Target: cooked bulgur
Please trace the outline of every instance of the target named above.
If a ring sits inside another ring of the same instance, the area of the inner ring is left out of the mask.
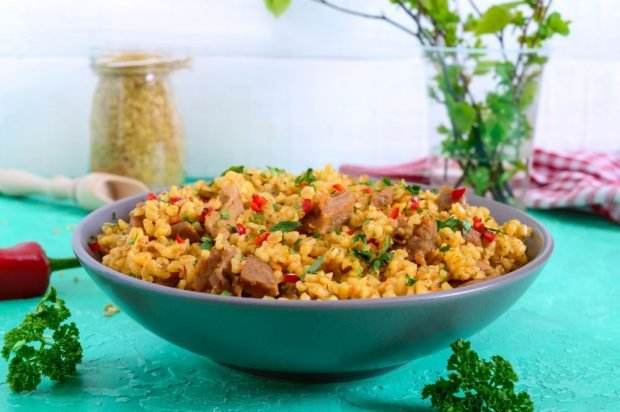
[[[527,263],[525,239],[531,235],[531,229],[514,219],[499,226],[486,208],[468,205],[464,191],[445,187],[438,191],[422,190],[418,186],[387,179],[374,182],[365,177],[354,178],[343,175],[328,166],[321,170],[310,169],[298,177],[274,167],[264,170],[233,167],[210,183],[202,181],[155,195],[151,193],[131,211],[129,221],[121,220],[104,225],[97,237],[103,264],[124,274],[147,281],[177,288],[217,294],[279,299],[328,300],[406,296],[444,290],[505,274]]]

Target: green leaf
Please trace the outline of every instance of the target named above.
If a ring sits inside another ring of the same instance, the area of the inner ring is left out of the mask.
[[[472,223],[467,220],[463,220],[462,223],[462,232],[463,234],[467,234],[472,228]]]
[[[530,80],[532,81],[527,82],[523,88],[519,101],[519,106],[521,109],[525,109],[529,107],[535,99],[538,88],[538,83],[534,80]]]
[[[278,176],[283,173],[285,172],[285,170],[280,168],[269,166],[267,166],[267,169],[271,172],[273,176]]]
[[[360,260],[367,264],[370,264],[371,260],[372,260],[373,256],[372,252],[365,250],[364,250],[357,248],[352,248],[351,251],[354,256]]]
[[[510,13],[506,7],[498,6],[492,6],[482,15],[478,24],[475,30],[475,34],[479,35],[495,33],[502,31],[510,22],[511,18]]]
[[[468,133],[472,127],[476,119],[476,113],[474,109],[470,105],[465,102],[459,102],[452,105],[449,109],[449,115],[458,130],[459,130],[463,133]]]
[[[439,249],[440,252],[444,253],[450,250],[450,245],[448,244],[444,244],[446,245],[442,245]]]
[[[300,222],[296,221],[282,221],[273,226],[270,230],[270,232],[275,232],[279,231],[284,232],[289,232],[298,228],[302,225]]]
[[[392,179],[388,177],[383,177],[381,181],[382,182],[384,186],[389,186],[393,185]]]
[[[245,169],[245,167],[241,165],[237,166],[232,166],[227,169],[223,172],[222,172],[220,176],[222,176],[226,175],[230,171],[238,173],[243,173]]]
[[[569,25],[571,21],[563,20],[559,12],[553,12],[548,16],[547,21],[547,26],[554,32],[559,34],[563,36],[567,36],[570,32]]]
[[[444,221],[438,220],[436,220],[437,230],[439,230],[443,228],[449,228],[453,231],[457,231],[460,227],[461,225],[461,221],[452,215],[451,217]]]
[[[480,195],[484,194],[491,184],[490,179],[490,173],[488,168],[480,166],[476,168],[468,174],[468,179],[471,184],[474,188],[475,194]]]
[[[265,5],[270,12],[276,17],[278,17],[285,12],[290,5],[291,0],[264,0]]]
[[[405,184],[404,186],[407,191],[413,196],[415,196],[419,194],[421,190],[421,186],[416,184],[411,185]]]
[[[297,177],[296,176],[295,183],[297,185],[299,185],[303,183],[309,185],[311,184],[318,179],[313,175],[313,170],[312,168],[308,168],[305,173]]]
[[[309,274],[316,273],[320,268],[323,263],[324,259],[324,256],[321,256],[315,260],[304,272],[303,274]]]
[[[205,236],[201,238],[201,244],[200,246],[202,250],[210,250],[212,247],[214,242],[212,238],[207,236]]]
[[[474,75],[484,75],[490,72],[495,66],[499,62],[495,61],[483,60],[479,60],[476,64],[474,71]]]
[[[224,219],[228,219],[230,218],[230,214],[229,212],[225,210],[221,210],[220,213],[221,217]]]
[[[407,286],[413,286],[417,281],[417,280],[413,278],[407,274],[406,276],[405,274]]]

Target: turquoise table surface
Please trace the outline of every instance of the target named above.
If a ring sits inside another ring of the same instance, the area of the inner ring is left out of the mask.
[[[306,385],[263,379],[233,371],[170,344],[145,330],[122,312],[110,317],[104,317],[104,306],[112,302],[94,284],[81,268],[54,274],[51,282],[66,301],[81,332],[84,356],[78,375],[65,384],[53,384],[46,380],[34,393],[12,395],[4,379],[8,364],[0,361],[0,410],[65,411],[101,410],[105,411],[146,410],[284,410],[288,411],[341,410],[430,410],[430,404],[420,399],[421,388],[445,372],[445,364],[450,352],[445,350],[414,361],[405,367],[380,377],[355,382]],[[499,353],[511,361],[520,377],[519,388],[529,391],[538,410],[563,411],[620,411],[620,226],[595,216],[565,211],[531,212],[546,225],[555,237],[556,250],[541,276],[516,305],[490,326],[471,338],[474,349],[486,357]],[[86,213],[69,205],[34,199],[19,200],[0,197],[0,248],[23,241],[38,240],[52,257],[70,256],[72,229]],[[39,299],[0,302],[0,336],[16,325]]]

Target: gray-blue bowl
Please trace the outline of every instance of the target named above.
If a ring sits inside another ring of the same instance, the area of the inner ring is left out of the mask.
[[[498,222],[517,219],[533,228],[534,234],[528,241],[528,253],[531,261],[520,269],[498,278],[449,291],[408,297],[362,300],[332,301],[276,301],[205,294],[153,284],[121,274],[101,264],[93,255],[88,246],[89,239],[98,233],[103,223],[110,221],[113,212],[120,218],[127,218],[134,205],[145,196],[139,194],[91,212],[76,228],[72,243],[75,254],[96,284],[125,312],[150,331],[172,343],[225,365],[252,373],[281,378],[321,381],[356,379],[383,373],[403,365],[414,359],[444,348],[457,338],[465,338],[484,328],[511,307],[535,280],[552,252],[553,242],[551,235],[539,222],[517,209],[489,200],[471,196],[470,203],[487,207]]]

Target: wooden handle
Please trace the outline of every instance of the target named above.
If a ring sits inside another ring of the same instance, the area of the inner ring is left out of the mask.
[[[58,176],[51,179],[44,178],[27,172],[13,169],[0,170],[0,194],[11,196],[25,196],[35,194],[47,194],[57,198],[72,198],[74,183],[72,180],[62,176]]]

